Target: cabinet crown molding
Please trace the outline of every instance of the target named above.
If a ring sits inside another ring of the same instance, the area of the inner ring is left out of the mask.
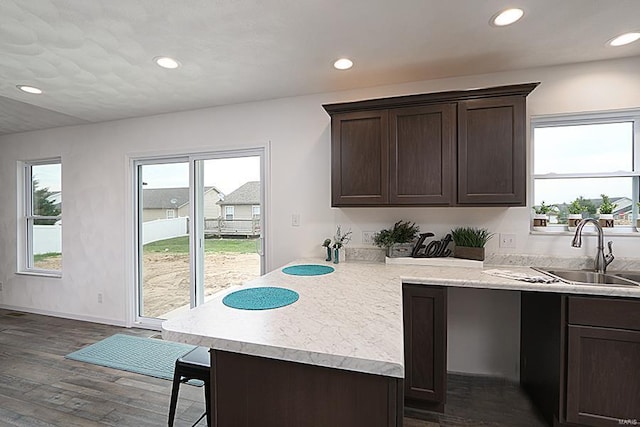
[[[346,112],[356,111],[364,109],[383,109],[415,106],[450,101],[459,101],[483,98],[518,95],[526,97],[530,93],[541,83],[539,82],[532,82],[522,84],[491,87],[476,89],[448,91],[409,95],[365,100],[358,101],[324,104],[323,107],[329,115]]]

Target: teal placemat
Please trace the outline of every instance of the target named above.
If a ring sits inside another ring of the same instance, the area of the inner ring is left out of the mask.
[[[331,273],[335,270],[333,267],[324,265],[317,265],[310,264],[306,265],[298,265],[286,267],[282,269],[283,273],[291,275],[304,276],[312,276],[323,275]]]
[[[286,306],[295,302],[299,299],[298,293],[289,289],[276,287],[258,287],[239,290],[231,293],[223,298],[223,304],[232,308],[247,310],[267,310]]]
[[[65,356],[65,358],[103,366],[165,379],[172,379],[176,360],[196,347],[196,346],[151,338],[139,337],[123,334],[116,334],[103,340],[97,342]]]

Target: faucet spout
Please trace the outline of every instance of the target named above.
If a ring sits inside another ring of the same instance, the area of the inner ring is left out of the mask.
[[[580,221],[577,225],[575,233],[571,245],[578,248],[582,246],[582,232],[585,225],[591,223],[595,226],[598,236],[597,252],[595,258],[594,268],[597,272],[605,274],[608,265],[613,261],[614,257],[612,250],[612,242],[608,243],[609,253],[605,256],[604,249],[604,233],[602,228],[597,220],[592,218],[587,218]]]

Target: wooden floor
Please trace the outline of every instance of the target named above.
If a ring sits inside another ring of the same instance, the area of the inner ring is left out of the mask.
[[[65,359],[64,355],[119,332],[148,337],[158,334],[154,331],[130,329],[4,310],[0,310],[0,426],[44,427],[49,426],[80,427],[103,426],[166,426],[171,385],[169,381]],[[449,378],[449,392],[446,413],[441,415],[408,411],[411,418],[405,418],[404,427],[475,426],[504,427],[533,427],[544,426],[518,388],[502,382],[454,376]],[[181,385],[175,426],[192,426],[204,412],[204,393],[203,388]],[[202,419],[196,426],[206,426],[206,421]]]

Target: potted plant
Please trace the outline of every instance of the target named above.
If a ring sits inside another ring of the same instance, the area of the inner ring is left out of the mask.
[[[458,227],[450,231],[455,244],[454,251],[454,257],[468,259],[483,261],[485,257],[485,251],[484,246],[493,235],[493,233],[489,233],[487,229],[482,228],[464,227]]]
[[[332,246],[334,251],[333,262],[336,264],[338,264],[340,260],[340,248],[347,244],[351,241],[352,231],[350,230],[344,233],[342,233],[340,224],[337,227],[336,233],[334,237],[334,241]]]
[[[543,200],[540,205],[532,207],[534,211],[533,224],[533,229],[540,229],[544,230],[548,223],[549,219],[549,213],[554,212],[558,209],[555,205],[546,205]]]
[[[640,232],[640,202],[637,202],[636,204],[638,209],[639,215],[637,219],[636,220],[636,230]]]
[[[599,223],[601,227],[614,227],[613,211],[617,206],[617,204],[612,203],[609,197],[605,194],[601,194],[602,201],[598,209],[599,213]]]
[[[416,238],[419,232],[419,227],[415,223],[399,220],[401,221],[396,222],[392,228],[388,229],[384,229],[377,233],[373,237],[373,241],[375,245],[386,249],[387,256],[392,257],[409,256],[413,247],[413,242]]]
[[[583,198],[580,196],[571,202],[567,207],[568,211],[568,218],[567,216],[568,224],[568,229],[573,232],[576,229],[578,222],[582,220],[582,213],[585,209],[582,203]]]

